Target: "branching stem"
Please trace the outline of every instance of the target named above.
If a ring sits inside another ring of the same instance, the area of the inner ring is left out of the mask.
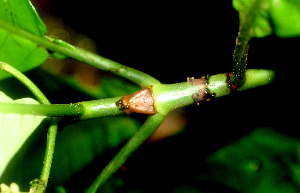
[[[273,81],[274,71],[262,70],[250,70],[246,71],[246,63],[248,43],[251,37],[251,31],[256,9],[259,5],[260,0],[254,0],[255,2],[240,29],[234,55],[233,69],[231,74],[219,74],[210,77],[204,81],[199,80],[199,84],[192,84],[188,82],[167,85],[161,84],[158,80],[147,74],[85,50],[73,46],[61,40],[45,37],[43,38],[5,22],[0,20],[0,27],[12,34],[22,37],[58,54],[63,58],[64,56],[72,58],[102,70],[107,71],[129,80],[141,86],[151,90],[154,101],[155,111],[149,116],[143,125],[103,170],[91,186],[87,189],[87,193],[91,193],[95,192],[105,184],[109,179],[126,161],[133,152],[148,139],[151,134],[157,129],[164,119],[167,114],[174,109],[189,105],[195,102],[208,99],[204,94],[211,93],[217,97],[228,95],[231,91],[229,87],[232,83],[239,90],[247,89],[267,84]],[[40,101],[41,105],[8,104],[0,103],[0,111],[6,113],[15,113],[52,116],[75,116],[79,119],[86,119],[119,114],[123,113],[116,104],[122,97],[117,97],[106,99],[61,105],[51,105],[49,101],[39,89],[23,74],[7,64],[0,62],[0,68],[14,76],[30,89],[35,96]],[[43,192],[47,186],[54,150],[57,131],[57,125],[54,120],[48,131],[45,157],[40,179],[37,186],[33,187],[37,192]],[[195,95],[197,95],[197,101],[195,101]]]
[[[70,104],[26,104],[4,103],[0,103],[0,112],[5,113],[10,113],[27,114],[53,117],[68,116],[73,116],[77,119],[82,120],[106,116],[117,115],[125,113],[115,104],[123,97],[112,97],[114,98],[103,99],[91,101],[87,101]],[[177,108],[180,108],[195,103],[193,96],[195,93],[206,92],[206,89],[217,97],[228,95],[231,91],[229,86],[227,73],[213,75],[208,78],[207,83],[196,85],[192,85],[188,82],[177,83],[173,84],[157,84],[152,87],[152,94],[154,97],[156,112],[161,114],[166,115],[171,111]],[[274,71],[269,70],[248,69],[245,74],[246,80],[243,86],[236,90],[245,90],[260,86],[266,85],[272,82],[274,78]]]

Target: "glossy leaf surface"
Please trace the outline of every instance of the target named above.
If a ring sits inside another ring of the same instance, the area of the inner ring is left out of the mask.
[[[42,63],[47,59],[49,55],[46,49],[38,46],[38,45],[28,40],[18,36],[10,34],[9,32],[1,28],[0,29],[0,61],[8,63],[19,70],[19,71],[24,72],[36,67]],[[44,37],[44,35],[47,31],[47,28],[40,18],[29,0],[0,0],[0,21],[13,25],[19,28],[27,31],[31,33],[40,37]],[[6,73],[0,71],[0,80],[9,77],[10,75]]]

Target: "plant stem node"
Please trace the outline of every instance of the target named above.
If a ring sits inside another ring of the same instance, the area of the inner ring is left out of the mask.
[[[210,101],[213,97],[214,99],[215,93],[212,94],[207,88],[207,87],[197,90],[199,91],[197,92],[192,94],[192,96],[195,102],[198,106],[200,103],[198,102],[205,101]],[[205,87],[208,83],[209,74],[200,78],[196,79],[193,77],[188,77],[187,80],[192,86],[203,85],[201,86],[205,85]]]
[[[150,88],[144,88],[132,94],[123,96],[120,100],[116,102],[116,104],[119,108],[120,109],[127,114],[135,113],[146,114],[152,115],[150,114],[156,114],[156,111],[154,107],[154,100],[152,94],[152,90],[151,92]]]

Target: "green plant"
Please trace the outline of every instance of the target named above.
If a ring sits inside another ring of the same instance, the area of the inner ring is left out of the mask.
[[[2,70],[9,73],[1,72],[0,78],[5,79],[10,74],[21,81],[34,95],[40,104],[31,99],[23,104],[18,101],[14,101],[3,94],[3,100],[0,104],[0,111],[6,124],[1,125],[1,132],[10,129],[12,123],[18,123],[15,133],[20,135],[20,139],[12,150],[5,148],[13,145],[8,141],[0,144],[6,153],[0,155],[3,160],[1,173],[3,173],[6,166],[10,160],[17,152],[23,143],[43,120],[48,120],[48,133],[45,157],[40,178],[31,182],[31,191],[41,192],[45,191],[48,182],[54,149],[57,130],[57,123],[61,121],[58,117],[70,117],[76,121],[115,115],[138,113],[148,115],[147,119],[137,132],[136,130],[140,125],[133,121],[134,129],[125,134],[130,136],[134,133],[132,137],[112,160],[103,170],[92,185],[88,188],[86,192],[95,192],[106,183],[111,176],[120,168],[132,153],[146,141],[149,137],[160,125],[168,113],[178,108],[228,95],[234,91],[240,91],[269,84],[274,80],[274,71],[268,70],[246,69],[248,49],[248,41],[253,37],[262,37],[270,34],[273,29],[277,35],[282,37],[298,35],[300,27],[288,22],[283,26],[280,21],[282,13],[276,12],[275,1],[234,1],[233,4],[237,10],[240,10],[241,26],[235,50],[232,72],[206,76],[198,79],[188,78],[187,82],[172,84],[163,84],[158,80],[147,74],[69,44],[61,40],[46,36],[47,29],[35,11],[31,3],[26,0],[1,1],[0,10],[0,42],[2,46],[0,57]],[[122,94],[110,98],[87,101],[69,104],[51,104],[38,87],[22,73],[42,64],[50,55],[59,59],[71,58],[129,80],[138,85],[140,90],[133,86],[129,85],[130,93]],[[288,3],[281,1],[284,5],[280,6],[285,13],[292,10],[291,21],[298,17],[298,12],[294,10],[300,6],[292,6]],[[19,134],[24,129],[21,119],[25,119],[32,125],[26,134]],[[120,144],[121,139],[107,143],[114,147]],[[271,28],[270,20],[275,21],[275,26]],[[7,121],[9,115],[16,115]],[[111,131],[114,126],[109,124]],[[45,117],[56,117],[51,119]],[[120,128],[115,127],[116,131]]]

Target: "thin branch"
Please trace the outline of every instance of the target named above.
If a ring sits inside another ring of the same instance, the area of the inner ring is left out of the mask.
[[[50,171],[52,163],[55,146],[56,137],[57,133],[58,125],[53,120],[53,124],[49,127],[47,136],[46,149],[44,158],[43,165],[40,177],[40,180],[46,185],[42,186],[38,186],[37,193],[41,193],[44,192],[47,186],[48,180],[50,175]]]
[[[12,75],[13,76],[25,85],[33,94],[38,100],[40,103],[45,104],[50,104],[49,100],[47,98],[33,82],[29,79],[22,73],[13,67],[6,63],[2,62],[0,62],[0,69]]]
[[[14,103],[0,102],[0,113],[4,113],[25,114],[39,116],[55,117],[70,116],[79,116],[84,114],[85,110],[85,106],[77,103],[75,104],[22,104]]]
[[[14,34],[29,40],[52,51],[66,56],[77,60],[90,65],[101,70],[108,71],[114,74],[127,79],[143,87],[147,87],[159,83],[159,81],[151,76],[145,73],[129,67],[123,65],[119,63],[98,55],[93,53],[71,45],[61,40],[54,40],[50,38],[42,38],[22,29],[0,20],[0,27],[7,31],[11,34]],[[50,41],[50,39],[54,41]]]
[[[69,104],[28,104],[6,103],[0,102],[0,113],[10,113],[25,114],[45,116],[52,117],[65,117],[67,116],[78,117],[75,119],[82,120],[100,117],[123,114],[123,111],[119,109],[119,108],[116,104],[117,101],[121,99],[121,97],[112,97],[114,98],[95,100]]]
[[[114,158],[110,161],[92,184],[87,190],[86,193],[94,193],[106,183],[110,178],[126,161],[131,154],[147,140],[150,136],[159,126],[162,122],[164,120],[165,116],[160,114],[156,114],[154,115],[150,115],[146,121],[142,126],[134,135],[123,147]]]

